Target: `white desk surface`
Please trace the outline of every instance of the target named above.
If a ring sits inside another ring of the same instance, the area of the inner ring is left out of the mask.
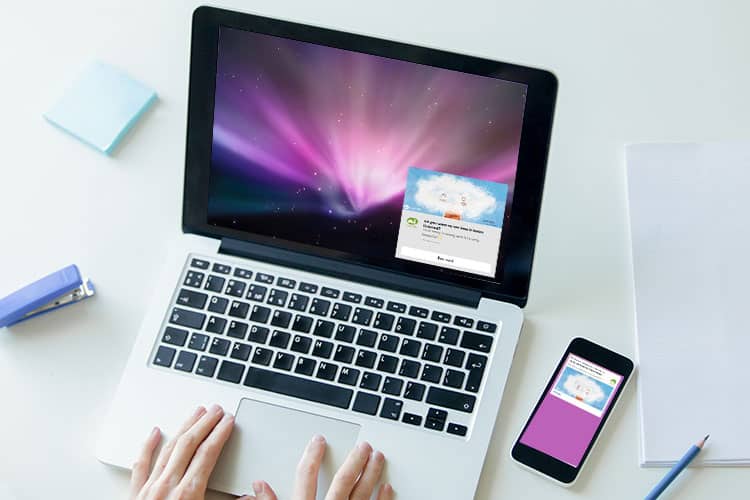
[[[75,1],[7,2],[0,19],[0,149],[0,296],[51,270],[75,262],[96,281],[97,298],[0,333],[0,481],[20,500],[40,498],[125,498],[128,475],[95,461],[93,440],[146,308],[149,289],[163,259],[168,238],[179,231],[185,134],[190,22],[194,1]],[[624,143],[644,141],[695,141],[749,138],[750,68],[748,61],[750,4],[744,2],[638,1],[624,2],[579,1],[453,2],[382,0],[375,2],[262,0],[225,4],[263,14],[552,69],[560,79],[559,96],[527,320],[477,492],[477,499],[560,498],[641,498],[665,471],[640,469],[637,464],[638,428],[634,383],[628,388],[578,484],[568,491],[516,467],[509,459],[508,449],[570,337],[583,335],[631,356],[634,352],[634,321],[623,151]],[[104,157],[51,127],[40,116],[81,68],[96,58],[118,65],[159,90],[160,102],[131,133],[113,158]],[[750,485],[748,468],[689,470],[664,498],[747,498]],[[211,499],[228,498],[212,492]]]

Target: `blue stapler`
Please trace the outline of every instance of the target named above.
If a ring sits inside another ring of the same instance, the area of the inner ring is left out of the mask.
[[[95,290],[91,282],[87,278],[82,278],[77,265],[70,265],[39,280],[23,288],[0,300],[0,328],[7,327],[41,314],[81,301],[94,295]]]

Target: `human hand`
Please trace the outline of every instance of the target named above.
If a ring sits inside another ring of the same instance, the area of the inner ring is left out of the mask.
[[[349,454],[347,458],[335,475],[325,498],[327,500],[370,500],[375,488],[381,477],[385,462],[384,455],[378,451],[373,452],[372,446],[365,442],[357,445]],[[317,492],[317,483],[320,466],[326,450],[325,439],[321,436],[315,436],[307,446],[297,467],[294,486],[291,500],[315,500]],[[252,486],[256,496],[244,496],[239,500],[277,500],[277,496],[270,486],[263,481],[255,481]],[[377,496],[377,500],[393,500],[394,492],[390,484],[386,483],[380,487]]]
[[[157,428],[153,429],[146,442],[139,458],[132,468],[130,496],[130,500],[204,500],[209,477],[215,466],[220,453],[232,431],[234,423],[234,416],[225,413],[221,407],[214,405],[207,410],[203,407],[199,407],[174,436],[161,450],[152,468],[154,453],[161,439],[161,431]]]

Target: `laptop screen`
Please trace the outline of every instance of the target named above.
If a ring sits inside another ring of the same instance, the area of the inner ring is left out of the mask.
[[[220,26],[219,34],[207,224],[367,258],[374,262],[399,261],[431,266],[437,271],[493,280],[501,276],[503,259],[503,225],[510,219],[527,89],[525,84]]]

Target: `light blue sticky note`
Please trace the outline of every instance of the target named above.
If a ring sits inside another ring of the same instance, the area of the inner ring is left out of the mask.
[[[44,116],[50,122],[73,135],[80,140],[106,154],[110,154],[127,132],[156,99],[154,90],[135,80],[119,69],[100,62],[95,62],[89,66],[73,85],[62,97]]]

